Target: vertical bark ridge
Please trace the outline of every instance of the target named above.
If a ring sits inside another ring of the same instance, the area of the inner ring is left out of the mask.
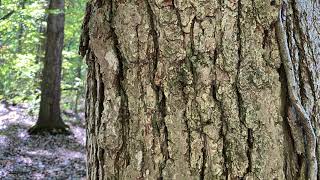
[[[314,133],[313,127],[311,123],[310,117],[301,103],[301,99],[298,97],[297,88],[298,86],[294,74],[295,74],[293,66],[289,48],[287,42],[286,32],[283,25],[283,14],[285,16],[286,4],[282,4],[280,8],[278,23],[277,21],[276,34],[278,39],[279,49],[282,61],[284,65],[286,76],[288,83],[288,91],[290,100],[294,107],[301,122],[306,138],[306,149],[307,171],[307,175],[306,175],[308,179],[316,179],[317,175],[317,171],[318,165],[317,166],[316,147],[316,137]]]
[[[235,89],[238,101],[239,118],[243,135],[245,135],[245,153],[246,161],[242,165],[246,168],[237,176],[240,178],[259,178],[268,176],[273,177],[280,177],[284,175],[282,171],[283,163],[282,144],[278,141],[282,140],[280,136],[276,136],[277,133],[281,134],[281,121],[278,108],[279,110],[281,103],[280,99],[274,97],[266,98],[265,95],[271,92],[275,94],[280,94],[280,83],[278,82],[276,69],[273,67],[278,65],[274,57],[268,57],[266,53],[266,48],[268,45],[268,33],[266,30],[272,29],[272,24],[276,18],[274,8],[269,2],[263,1],[244,1],[238,0],[238,6],[237,23],[238,61],[236,79],[235,81],[236,85]],[[261,168],[262,164],[273,164],[274,167]],[[264,158],[269,159],[268,163],[263,161]],[[269,113],[269,118],[264,114]]]
[[[93,178],[98,174],[98,167],[96,163],[98,162],[96,155],[96,142],[94,136],[97,134],[95,125],[96,115],[95,108],[90,107],[94,107],[97,100],[97,91],[89,91],[89,89],[97,89],[96,72],[94,58],[95,58],[93,54],[92,54],[89,49],[89,53],[87,55],[87,63],[89,71],[87,75],[88,82],[87,87],[88,88],[87,93],[88,98],[89,102],[88,101],[86,102],[87,106],[86,115],[87,119],[89,117],[95,120],[90,122],[86,121],[87,131],[87,139],[90,139],[94,142],[88,143],[88,140],[86,146],[88,149],[88,159],[90,159],[93,161],[88,161],[87,166],[88,167],[87,174],[88,177]],[[97,169],[92,167],[97,166]]]
[[[238,0],[237,13],[237,32],[238,52],[237,51],[238,59],[236,70],[237,70],[236,75],[235,86],[237,98],[238,113],[240,122],[245,128],[247,128],[247,141],[246,139],[247,147],[246,153],[247,159],[247,165],[246,169],[244,173],[240,179],[244,179],[252,170],[252,163],[251,156],[253,145],[253,138],[252,129],[247,127],[246,122],[246,110],[244,104],[243,98],[241,92],[240,81],[241,75],[240,77],[241,71],[243,58],[242,55],[242,31],[241,27],[242,21],[242,1]],[[254,4],[254,0],[252,0],[252,4]]]
[[[96,78],[88,80],[88,124],[89,140],[88,165],[101,167],[88,167],[91,180],[102,174],[103,178],[128,179],[283,179],[297,176],[302,173],[304,148],[301,128],[296,121],[284,121],[288,118],[297,119],[294,109],[290,108],[286,99],[286,81],[279,81],[279,76],[283,79],[281,72],[278,48],[274,34],[275,11],[278,7],[278,1],[267,2],[262,0],[242,1],[197,1],[163,0],[159,1],[147,0],[143,1],[109,0],[107,5],[101,0],[92,2],[89,18],[84,18],[90,26],[83,38],[83,52],[88,53],[90,47],[96,57],[93,61],[99,63],[101,78],[95,73]],[[313,81],[315,72],[306,73],[306,68],[299,79],[307,79],[307,85]],[[305,84],[304,92],[317,91]],[[89,68],[90,72],[98,73],[97,68]],[[307,66],[311,67],[312,63],[307,62],[299,67]],[[311,99],[306,97],[306,105],[310,106]],[[93,127],[100,122],[101,126],[96,131]],[[304,50],[305,56],[309,57],[311,52]],[[104,104],[99,103],[97,99],[104,99]],[[105,97],[100,97],[101,91],[105,92]],[[103,79],[103,91],[99,79]],[[92,87],[99,88],[92,93]],[[295,47],[295,41],[289,45]],[[105,173],[100,172],[103,166]],[[319,111],[312,106],[314,112]],[[101,116],[99,120],[93,116]],[[105,109],[100,109],[103,104]]]
[[[237,70],[235,86],[237,96],[238,110],[239,119],[241,124],[246,128],[247,128],[247,141],[246,139],[247,147],[246,153],[247,159],[247,166],[245,171],[241,178],[242,179],[246,178],[252,171],[252,164],[253,134],[253,129],[246,126],[246,110],[244,104],[245,103],[243,100],[241,92],[240,77],[241,79],[240,73],[241,75],[242,61],[243,60],[242,53],[243,49],[242,48],[242,29],[241,25],[242,19],[242,1],[238,0],[237,13],[237,33],[238,51],[238,55]],[[252,0],[253,11],[257,11],[254,7],[254,0]],[[261,43],[264,45],[264,42]]]
[[[120,123],[120,134],[121,143],[118,151],[116,155],[114,163],[114,167],[115,177],[119,179],[124,170],[130,163],[129,147],[130,145],[129,135],[130,131],[130,115],[128,107],[128,97],[126,91],[125,83],[126,77],[126,69],[125,64],[127,61],[123,55],[121,51],[118,37],[115,30],[115,25],[114,18],[116,11],[116,5],[117,1],[111,0],[109,1],[110,5],[109,15],[110,21],[110,27],[111,31],[110,31],[113,42],[113,46],[118,62],[118,73],[117,78],[118,91],[120,98],[120,104],[118,120]]]
[[[226,180],[228,179],[228,163],[227,150],[226,136],[225,134],[227,131],[226,115],[225,112],[223,105],[223,101],[219,100],[218,97],[218,86],[216,81],[213,81],[212,84],[212,95],[215,102],[217,103],[220,114],[220,116],[221,126],[219,132],[219,138],[223,139],[222,140],[223,147],[222,147],[223,165],[223,175],[224,175]],[[215,55],[215,59],[217,58],[217,55]],[[215,63],[216,60],[214,60]],[[216,74],[215,76],[217,76]],[[216,64],[215,65],[216,67]]]
[[[289,99],[287,96],[288,93],[286,83],[287,85],[285,71],[282,63],[278,70],[279,76],[279,80],[281,83],[281,93],[282,101],[281,103],[283,107],[281,111],[281,117],[285,120],[283,121],[284,131],[284,139],[285,147],[288,147],[284,151],[285,156],[284,169],[286,179],[301,179],[301,169],[303,165],[299,160],[299,156],[303,153],[304,149],[302,149],[304,145],[303,144],[303,137],[302,132],[300,126],[297,122],[291,120],[295,119],[290,112],[291,107]]]
[[[166,166],[167,161],[170,157],[170,155],[168,149],[169,144],[168,143],[169,139],[168,138],[168,131],[165,120],[166,114],[166,98],[161,82],[156,82],[158,81],[156,75],[158,69],[158,65],[159,61],[160,51],[158,35],[156,21],[156,17],[154,13],[150,3],[149,0],[145,0],[146,5],[147,7],[147,11],[149,18],[150,28],[150,32],[152,36],[153,40],[153,46],[154,50],[152,53],[153,67],[152,78],[151,83],[153,87],[152,87],[155,92],[156,96],[156,103],[157,109],[155,114],[154,115],[153,119],[155,127],[154,127],[157,132],[157,136],[159,137],[160,143],[160,149],[163,157],[163,161],[159,164],[159,178],[162,179],[163,177],[163,170]]]
[[[102,74],[100,68],[102,67],[98,64],[100,63],[96,63],[96,67],[95,68],[97,72],[96,72],[97,92],[97,101],[95,106],[97,107],[96,121],[95,124],[95,136],[99,136],[99,129],[101,128],[102,124],[102,118],[103,114],[105,97],[104,93],[105,89],[104,84],[102,77]],[[96,168],[96,177],[104,177],[104,154],[105,156],[104,150],[103,148],[97,145],[96,148]]]

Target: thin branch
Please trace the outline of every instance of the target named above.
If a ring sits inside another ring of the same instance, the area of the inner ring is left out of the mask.
[[[62,91],[75,91],[79,90],[79,88],[63,88]]]
[[[15,11],[13,10],[11,11],[7,14],[4,16],[0,18],[0,20],[4,20],[9,18]]]

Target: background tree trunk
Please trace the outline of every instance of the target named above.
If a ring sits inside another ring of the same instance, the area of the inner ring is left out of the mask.
[[[60,104],[61,88],[60,90],[61,78],[62,55],[64,36],[64,0],[50,0],[49,6],[48,13],[46,40],[46,48],[43,71],[41,89],[41,98],[39,116],[38,120],[35,126],[30,129],[30,133],[36,133],[40,131],[50,131],[55,129],[60,131],[65,132],[66,125],[63,122],[60,115]]]
[[[279,49],[283,47],[275,31],[280,9],[282,9],[281,21],[285,26],[286,40],[294,69],[294,79],[297,83],[298,98],[312,124],[316,139],[319,139],[320,99],[320,6],[319,1],[290,0],[286,3],[275,1],[240,1],[161,0],[157,1],[149,0],[140,1],[112,0],[107,1],[93,0],[88,3],[81,38],[80,53],[86,56],[88,66],[86,107],[88,164],[88,179],[184,179],[313,179],[320,176],[316,168],[311,172],[308,157],[309,146],[301,118],[288,94],[288,77],[284,69]],[[319,161],[320,147],[316,144],[317,156]]]
[[[20,21],[19,25],[19,29],[17,33],[17,37],[18,43],[16,51],[16,53],[21,53],[21,52],[23,48],[23,40],[24,36],[25,26],[22,21],[21,23]],[[25,8],[25,4],[27,3],[26,0],[23,0],[19,2],[19,7],[18,5],[19,10],[24,10]]]

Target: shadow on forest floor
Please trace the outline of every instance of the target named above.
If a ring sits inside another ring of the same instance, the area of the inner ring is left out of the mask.
[[[70,126],[70,128],[73,134],[68,136],[60,135],[51,136],[49,135],[41,136],[37,135],[33,136],[28,135],[27,130],[36,123],[36,118],[28,115],[27,108],[20,106],[13,106],[7,107],[3,104],[0,104],[0,179],[66,179],[85,179],[86,172],[85,171],[85,130],[83,120],[70,120],[65,122]]]

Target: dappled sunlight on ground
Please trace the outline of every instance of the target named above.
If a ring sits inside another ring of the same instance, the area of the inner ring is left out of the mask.
[[[83,123],[83,120],[69,119],[65,121],[70,127],[73,134],[68,136],[60,135],[51,136],[49,135],[41,136],[37,135],[33,136],[28,135],[27,131],[31,126],[35,124],[36,119],[27,114],[27,108],[22,106],[11,106],[7,107],[3,104],[0,104],[0,179],[85,179],[85,131]]]

